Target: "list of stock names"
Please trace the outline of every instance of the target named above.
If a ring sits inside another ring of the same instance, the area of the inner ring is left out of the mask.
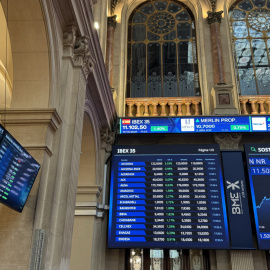
[[[111,214],[111,236],[110,240],[112,245],[118,247],[166,247],[171,248],[175,247],[186,248],[228,248],[228,240],[227,225],[221,173],[220,172],[219,156],[213,148],[214,153],[209,152],[200,154],[196,153],[174,154],[155,154],[141,155],[136,153],[128,155],[124,153],[115,155],[113,178],[113,210]]]

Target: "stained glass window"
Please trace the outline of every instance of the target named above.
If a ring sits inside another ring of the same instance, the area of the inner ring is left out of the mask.
[[[157,0],[157,1],[146,2],[137,7],[130,17],[128,31],[128,50],[127,97],[167,97],[190,96],[200,96],[200,91],[198,77],[198,69],[196,53],[195,22],[191,12],[184,4],[172,1]]]
[[[269,64],[270,32],[270,0],[243,0],[237,2],[230,11],[230,19],[231,19],[234,53],[235,58],[239,92],[243,95],[270,95],[270,68]]]

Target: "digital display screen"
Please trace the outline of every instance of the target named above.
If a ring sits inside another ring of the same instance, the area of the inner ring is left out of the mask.
[[[119,145],[113,147],[113,152],[110,193],[110,205],[108,239],[108,248],[183,248],[216,249],[229,249],[229,243],[228,228],[223,184],[220,160],[220,153],[218,145],[193,145],[123,146]]]
[[[270,249],[270,144],[246,144],[245,147],[249,177],[250,181],[251,191],[253,206],[256,228],[257,233],[258,245],[259,249]]]
[[[142,134],[165,133],[188,133],[223,132],[270,132],[270,116],[203,116],[205,117],[200,116],[196,117],[154,117],[146,118],[148,117],[134,118],[120,118],[120,134]]]
[[[19,212],[22,211],[29,194],[40,168],[40,166],[35,160],[0,124],[0,202]]]

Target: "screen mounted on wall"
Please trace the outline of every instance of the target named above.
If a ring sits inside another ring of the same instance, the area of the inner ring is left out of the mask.
[[[259,249],[270,249],[270,144],[246,144],[245,148],[248,170],[251,190],[252,200],[255,220],[257,236],[258,244]]]
[[[119,145],[113,147],[113,152],[110,193],[110,205],[108,239],[108,248],[178,248],[223,249],[229,248],[229,240],[225,201],[220,159],[220,153],[218,145],[157,145],[123,146]]]
[[[30,154],[22,147],[2,125],[0,125],[0,202],[19,212],[23,210],[26,201],[40,168],[40,166]]]

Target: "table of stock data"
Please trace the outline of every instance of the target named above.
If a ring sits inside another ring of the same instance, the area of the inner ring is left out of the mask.
[[[219,150],[217,145],[162,145],[157,146],[115,146],[113,150],[113,159],[112,166],[109,229],[109,247],[114,248],[154,247],[161,248],[207,248],[222,249],[229,248],[228,231],[222,176],[220,166]]]

